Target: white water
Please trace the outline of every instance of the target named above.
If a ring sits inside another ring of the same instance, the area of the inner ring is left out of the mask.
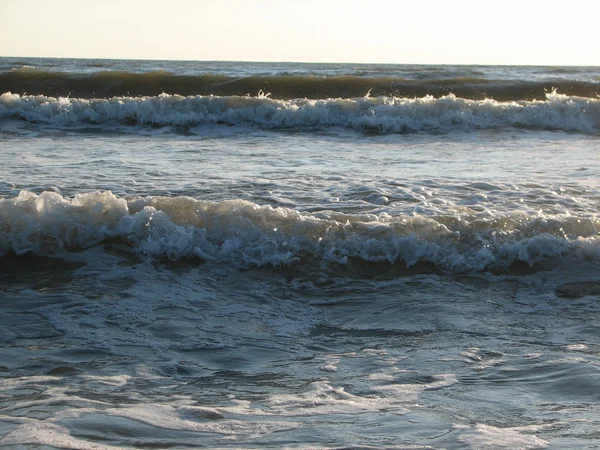
[[[433,97],[413,98],[378,97],[374,98],[312,100],[307,99],[275,100],[261,94],[256,97],[183,96],[163,94],[157,97],[116,97],[109,99],[52,98],[41,95],[33,96],[5,93],[0,96],[0,119],[18,119],[61,127],[85,124],[129,124],[161,126],[187,126],[220,123],[233,125],[244,124],[270,129],[324,129],[336,127],[364,130],[375,130],[386,133],[469,131],[513,127],[538,130],[557,130],[596,134],[600,128],[600,100],[570,97],[550,92],[545,101],[500,102],[493,100],[466,100],[450,95],[437,99]]]
[[[161,197],[126,200],[115,196],[110,191],[78,195],[69,200],[56,193],[47,191],[38,196],[23,190],[15,199],[0,200],[0,247],[3,252],[51,254],[66,248],[86,248],[118,236],[144,255],[174,259],[194,257],[209,261],[231,263],[239,267],[288,264],[299,262],[302,256],[309,255],[345,264],[352,257],[375,262],[384,261],[412,266],[418,262],[431,262],[443,269],[455,271],[475,271],[499,267],[507,267],[516,262],[523,262],[529,265],[561,259],[596,260],[600,258],[599,220],[592,214],[582,217],[574,217],[569,214],[529,217],[521,212],[502,217],[496,212],[481,215],[465,211],[461,214],[451,211],[437,217],[393,215],[386,212],[375,214],[345,214],[327,210],[317,213],[301,213],[289,208],[264,206],[241,200],[230,200],[217,203],[197,200],[189,197]]]

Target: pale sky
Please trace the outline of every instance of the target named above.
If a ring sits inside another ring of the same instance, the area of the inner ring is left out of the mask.
[[[104,0],[0,0],[0,56],[21,56],[152,59],[264,61],[353,62],[389,63],[600,65],[600,0],[571,0],[566,2],[515,0],[498,1],[492,0],[401,1],[397,0]]]

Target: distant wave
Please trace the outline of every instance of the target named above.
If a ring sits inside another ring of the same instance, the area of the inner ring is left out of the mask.
[[[495,100],[469,100],[450,95],[441,98],[427,97],[422,98],[370,97],[347,99],[312,100],[308,99],[278,100],[262,95],[255,97],[180,96],[163,94],[156,97],[117,97],[106,99],[59,98],[6,93],[0,96],[0,119],[15,119],[55,126],[75,126],[83,124],[115,124],[165,126],[190,126],[206,124],[244,124],[270,129],[320,129],[336,127],[392,133],[465,131],[514,127],[529,129],[557,130],[596,134],[600,131],[600,100],[566,96],[554,93],[547,94],[545,101],[499,102]]]
[[[184,75],[163,71],[143,73],[133,73],[122,71],[102,71],[89,74],[57,72],[23,67],[0,73],[0,92],[8,92],[59,97],[94,98],[108,98],[116,96],[156,96],[163,93],[187,96],[196,95],[238,96],[253,95],[260,91],[269,92],[273,98],[284,99],[308,98],[313,99],[336,98],[352,98],[365,96],[369,91],[372,96],[417,97],[431,96],[439,97],[451,94],[467,99],[494,99],[500,101],[533,100],[543,100],[548,92],[556,90],[566,95],[593,98],[600,96],[600,84],[592,81],[556,80],[544,81],[493,80],[477,77],[477,72],[471,70],[467,76],[422,80],[406,79],[389,76],[368,77],[351,75],[339,76],[254,76],[238,78],[229,76],[205,74],[199,75]]]
[[[67,249],[80,249],[116,239],[148,257],[173,259],[192,258],[244,267],[301,263],[306,258],[318,258],[343,264],[354,258],[371,264],[385,262],[410,266],[420,263],[432,264],[439,269],[454,272],[491,270],[505,268],[519,263],[531,266],[573,260],[598,262],[600,255],[600,219],[561,215],[528,217],[522,214],[500,216],[493,219],[446,216],[398,216],[366,214],[345,214],[329,211],[306,213],[287,208],[274,208],[240,200],[213,202],[184,197],[153,197],[126,199],[115,196],[110,191],[81,194],[70,199],[53,192],[44,192],[40,196],[23,190],[17,197],[0,200],[0,248],[4,255],[10,253],[23,254],[29,252],[46,255]]]

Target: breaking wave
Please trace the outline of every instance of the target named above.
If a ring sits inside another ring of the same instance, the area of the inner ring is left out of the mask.
[[[556,130],[595,134],[600,130],[600,100],[568,96],[555,93],[548,93],[545,100],[500,102],[495,100],[470,100],[450,95],[439,98],[429,96],[421,98],[378,97],[312,100],[308,99],[278,100],[262,94],[256,97],[183,96],[163,94],[156,97],[117,97],[106,99],[59,98],[5,93],[0,96],[0,119],[17,119],[35,123],[66,127],[87,124],[111,125],[116,124],[159,126],[190,126],[208,124],[250,125],[268,129],[322,129],[337,127],[388,133],[465,131],[513,127],[538,130]]]
[[[516,213],[485,219],[468,216],[394,216],[387,214],[345,214],[329,211],[306,213],[287,208],[274,208],[240,200],[216,202],[198,200],[188,197],[169,197],[119,198],[109,191],[80,194],[72,198],[65,198],[55,192],[45,192],[39,195],[24,190],[17,197],[0,200],[0,247],[3,253],[30,253],[46,255],[66,250],[86,248],[115,239],[152,258],[166,258],[174,260],[189,258],[244,267],[302,263],[305,258],[317,258],[343,264],[355,259],[376,263],[384,262],[409,266],[421,263],[433,264],[437,269],[453,272],[480,271],[506,268],[521,263],[531,266],[572,258],[582,261],[598,261],[600,254],[600,219],[561,215],[533,217]]]

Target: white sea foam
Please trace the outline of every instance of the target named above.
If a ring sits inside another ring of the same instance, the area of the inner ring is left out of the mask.
[[[7,434],[0,440],[0,445],[5,446],[26,446],[35,445],[48,446],[66,449],[89,450],[115,450],[119,448],[115,446],[99,444],[76,438],[70,435],[68,429],[62,426],[56,424],[39,421],[23,424]]]
[[[529,218],[520,216],[512,222],[509,216],[497,221],[450,220],[446,217],[394,216],[387,214],[345,214],[328,211],[310,214],[287,208],[275,208],[241,200],[216,202],[198,200],[188,197],[152,197],[127,199],[118,197],[108,191],[80,194],[71,199],[54,192],[45,192],[39,195],[24,191],[16,198],[0,200],[0,248],[4,252],[49,254],[64,249],[89,247],[108,239],[119,238],[140,252],[153,257],[177,259],[193,257],[215,262],[228,262],[240,267],[288,264],[308,255],[344,264],[352,257],[374,262],[402,262],[410,266],[420,262],[429,262],[450,271],[479,270],[522,262],[530,265],[568,256],[584,260],[597,260],[600,255],[600,242],[597,219],[582,220],[575,217]],[[569,227],[574,233],[564,234]]]
[[[547,94],[546,101],[524,101],[502,102],[491,100],[469,100],[450,95],[439,98],[429,96],[421,98],[371,97],[348,99],[308,99],[276,100],[264,95],[253,97],[184,96],[163,94],[156,97],[116,97],[107,99],[54,98],[41,95],[36,96],[5,93],[0,96],[0,119],[18,119],[55,126],[75,126],[83,124],[123,124],[165,126],[184,126],[219,123],[252,125],[270,129],[316,129],[339,127],[361,130],[375,130],[388,133],[465,131],[483,129],[512,127],[571,131],[594,134],[600,130],[600,100],[567,96],[555,93]]]
[[[549,444],[549,442],[530,433],[538,430],[544,428],[543,426],[516,427],[510,428],[500,428],[482,424],[477,424],[474,428],[459,438],[459,441],[467,443],[471,448],[478,449],[486,448],[503,449],[537,449],[546,448]],[[459,429],[466,427],[458,427]]]

